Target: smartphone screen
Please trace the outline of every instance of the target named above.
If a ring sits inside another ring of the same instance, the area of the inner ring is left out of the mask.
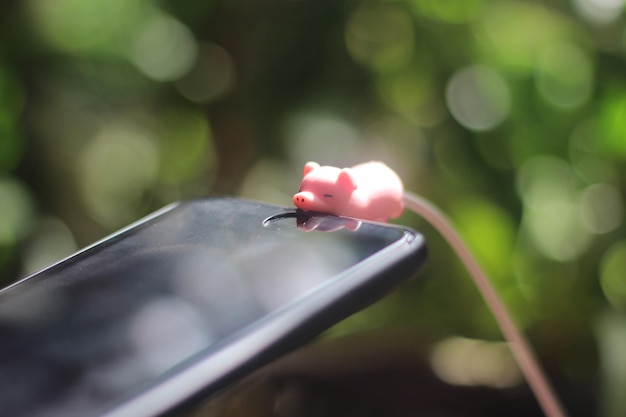
[[[426,256],[421,235],[407,229],[329,216],[305,214],[290,209],[233,198],[214,198],[175,204],[45,270],[0,291],[0,412],[13,417],[55,416],[158,415],[201,391],[209,394],[230,379],[261,365],[305,337],[312,337],[331,324],[374,301],[395,285],[411,276]]]

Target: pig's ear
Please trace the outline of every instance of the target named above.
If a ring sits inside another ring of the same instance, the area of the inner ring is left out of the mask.
[[[357,187],[356,180],[354,174],[350,168],[343,168],[340,172],[337,180],[337,184],[343,188],[349,191],[354,191]]]
[[[318,163],[310,161],[305,164],[303,170],[303,177],[315,169],[319,168],[320,166]]]

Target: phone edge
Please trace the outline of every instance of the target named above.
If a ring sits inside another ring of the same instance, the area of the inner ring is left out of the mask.
[[[105,242],[144,224],[174,209],[184,203],[180,202],[171,203],[155,211],[104,237],[82,248],[68,256],[57,261],[12,283],[7,286],[0,289],[0,295],[16,286],[21,284],[35,276],[42,273],[84,253]]]

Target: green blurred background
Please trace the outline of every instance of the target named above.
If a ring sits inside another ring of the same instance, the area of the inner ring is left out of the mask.
[[[576,397],[600,417],[626,416],[626,238],[624,216],[626,185],[626,17],[624,0],[379,0],[154,1],[146,0],[29,0],[0,2],[0,285],[5,285],[59,259],[171,201],[213,194],[232,194],[290,206],[305,160],[344,167],[373,158],[387,162],[404,178],[406,188],[431,198],[452,217],[530,338],[570,406]],[[408,212],[398,221],[424,231],[431,247],[426,285],[408,286],[329,331],[333,336],[390,325],[408,325],[441,342],[438,353],[473,342],[497,343],[502,337],[470,281],[446,245],[430,227]],[[451,380],[465,372],[450,366]],[[461,379],[459,383],[489,384]]]

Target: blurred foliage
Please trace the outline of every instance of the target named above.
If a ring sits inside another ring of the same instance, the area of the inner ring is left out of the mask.
[[[401,174],[408,188],[431,198],[450,214],[529,335],[550,371],[562,375],[565,393],[585,386],[589,395],[602,387],[597,415],[626,416],[623,398],[626,298],[626,238],[624,220],[626,185],[626,22],[624,0],[295,0],[240,1],[64,0],[25,0],[0,3],[0,284],[7,284],[56,260],[171,201],[216,193],[227,193],[289,205],[305,160],[343,166],[370,159],[384,160]],[[499,340],[499,333],[468,279],[440,237],[409,212],[400,221],[424,231],[430,243],[431,259],[425,274],[432,278],[424,286],[408,285],[384,301],[338,325],[329,334],[341,334],[397,322],[418,326],[435,339],[448,335]]]

